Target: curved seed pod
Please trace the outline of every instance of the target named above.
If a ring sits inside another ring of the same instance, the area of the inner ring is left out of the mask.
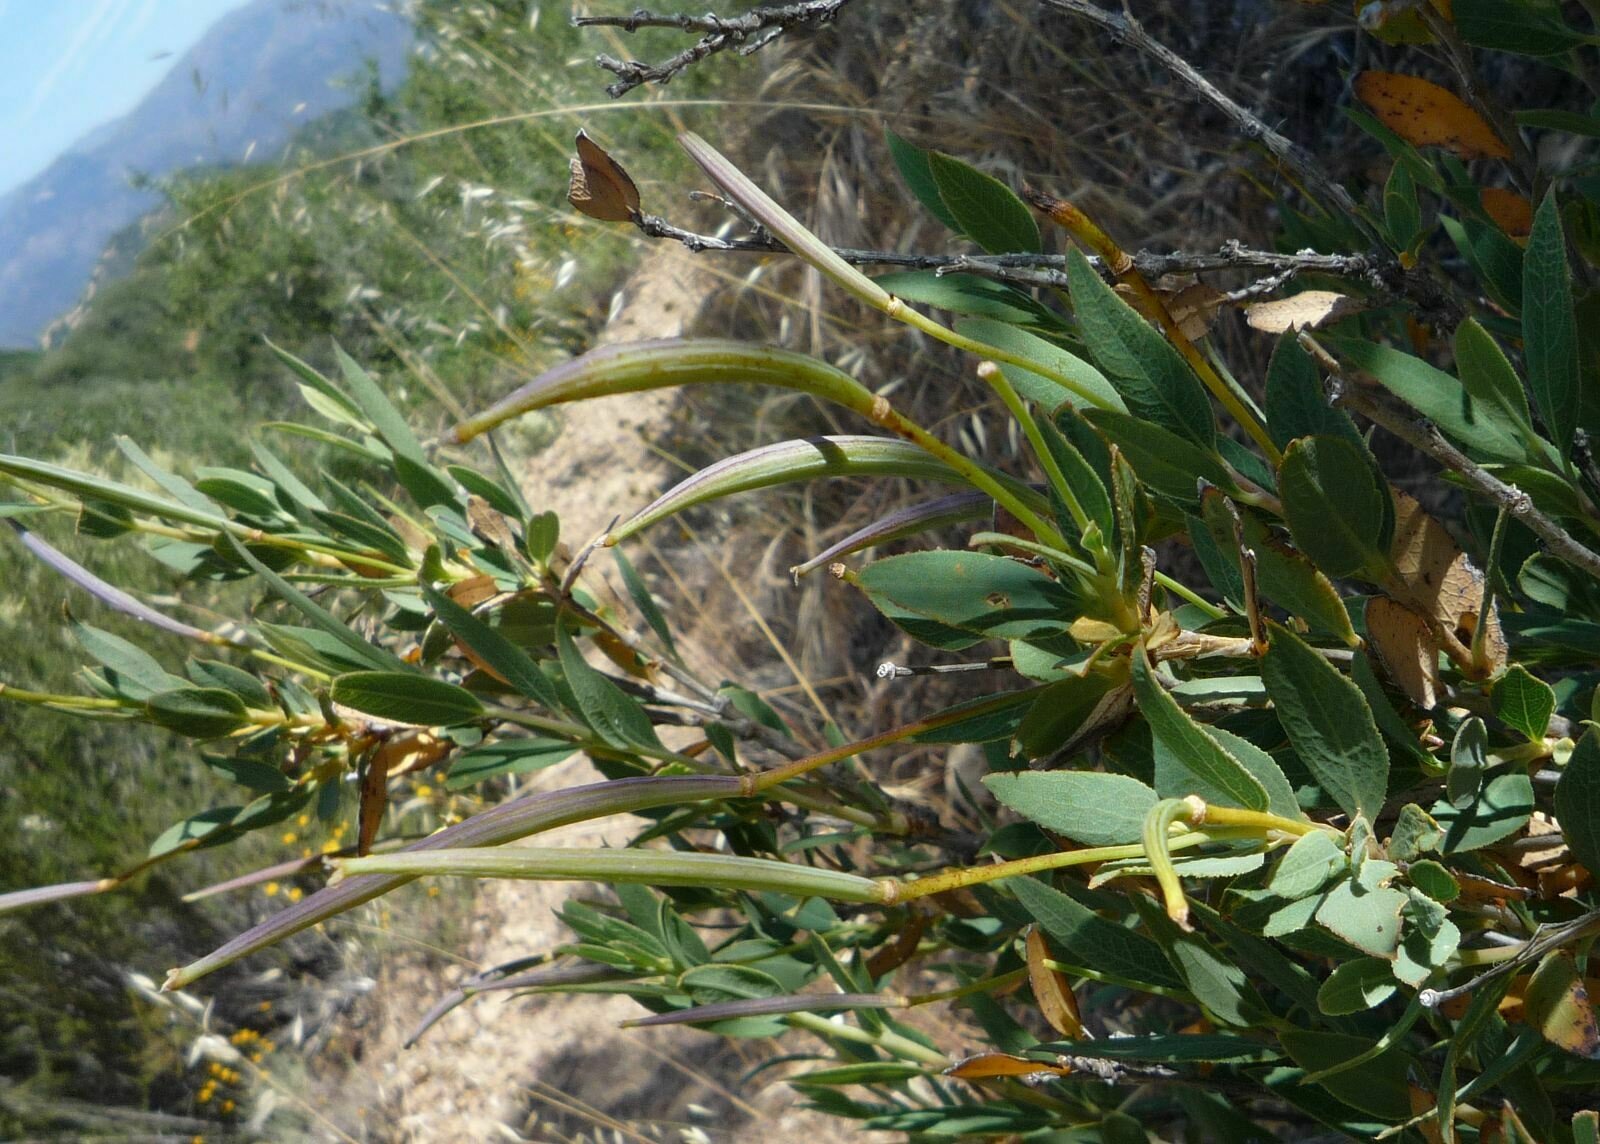
[[[876,880],[853,874],[782,861],[744,856],[662,850],[507,847],[506,848],[422,849],[333,860],[336,866],[351,873],[518,878],[545,881],[582,881],[692,887],[716,886],[756,892],[771,892],[863,903],[883,903],[884,889]]]
[[[457,425],[451,435],[455,443],[463,443],[511,419],[548,406],[590,398],[694,384],[741,383],[771,384],[803,392],[841,405],[870,418],[877,400],[869,390],[841,371],[814,358],[784,350],[720,339],[685,340],[662,339],[600,347],[551,369],[478,414]]]
[[[983,493],[960,493],[902,509],[862,527],[801,564],[791,567],[790,572],[796,579],[851,553],[908,536],[982,517],[991,511],[992,499]]]
[[[614,544],[663,519],[687,508],[726,496],[780,484],[825,477],[880,476],[913,477],[949,483],[965,483],[965,478],[915,445],[897,439],[871,436],[817,436],[775,443],[726,458],[690,476],[608,534],[606,544]]]
[[[680,145],[727,196],[781,241],[794,253],[858,299],[878,310],[888,310],[894,303],[892,296],[880,286],[847,262],[772,199],[724,156],[697,134],[686,132],[679,136]]]
[[[716,1002],[622,1022],[624,1028],[642,1028],[673,1024],[700,1023],[743,1017],[761,1016],[800,1012],[829,1012],[860,1009],[896,1009],[908,1007],[904,998],[888,995],[857,993],[824,994],[805,993],[786,996],[751,998],[725,1002]]]
[[[110,607],[167,632],[206,643],[223,643],[227,641],[206,631],[170,618],[94,574],[33,533],[15,520],[9,520],[22,544],[45,564]]]
[[[528,795],[497,806],[405,848],[409,851],[497,846],[544,830],[617,813],[683,802],[736,797],[740,792],[741,779],[731,776],[652,776],[596,783],[564,790]],[[182,968],[172,970],[162,988],[165,992],[178,989],[228,964],[385,893],[411,880],[413,876],[373,874],[346,878],[307,897],[233,939],[206,956]]]

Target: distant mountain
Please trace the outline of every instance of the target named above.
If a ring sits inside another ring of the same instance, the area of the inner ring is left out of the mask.
[[[297,128],[325,113],[352,104],[361,94],[359,79],[364,60],[376,61],[385,89],[402,79],[412,39],[412,24],[391,5],[369,0],[257,0],[221,18],[131,113],[88,133],[37,177],[0,198],[0,347],[33,346],[46,326],[76,303],[112,236],[158,204],[159,195],[130,186],[131,175],[161,176],[198,164],[236,163],[271,158]]]

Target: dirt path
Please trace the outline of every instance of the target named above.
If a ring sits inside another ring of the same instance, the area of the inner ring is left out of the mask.
[[[361,1121],[341,1126],[364,1141],[429,1142],[611,1139],[805,1141],[818,1144],[869,1139],[836,1120],[798,1109],[793,1091],[763,1076],[765,1087],[734,1091],[741,1074],[774,1052],[771,1044],[732,1042],[690,1029],[618,1030],[619,1022],[642,1011],[626,997],[485,995],[453,1011],[413,1050],[402,1049],[404,1038],[433,1000],[470,971],[465,966],[439,974],[403,957],[385,965],[378,982],[352,1013],[361,1060],[340,1082],[340,1104]],[[673,395],[652,393],[587,402],[567,408],[557,444],[528,461],[523,484],[532,505],[558,511],[566,540],[577,546],[603,528],[613,516],[648,503],[668,477],[667,467],[640,444],[640,434],[665,423]],[[479,968],[554,948],[572,936],[552,913],[564,900],[594,887],[504,881],[482,883],[472,905],[468,948],[458,951]],[[626,286],[627,300],[603,336],[605,343],[683,335],[696,317],[690,301],[710,294],[711,277],[692,257],[676,249],[654,252]],[[644,822],[628,817],[583,824],[537,837],[541,846],[621,846]],[[598,778],[586,760],[578,759],[538,775],[529,789],[554,789]]]

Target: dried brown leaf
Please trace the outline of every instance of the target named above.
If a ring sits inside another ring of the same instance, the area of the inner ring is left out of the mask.
[[[1394,489],[1395,525],[1390,555],[1396,570],[1385,590],[1433,624],[1440,647],[1470,671],[1474,665],[1463,661],[1460,648],[1471,643],[1480,618],[1485,580],[1443,526],[1424,511],[1417,500]],[[1496,613],[1488,617],[1489,629],[1484,641],[1484,664],[1478,665],[1477,674],[1492,674],[1507,663],[1507,645]]]
[[[1426,621],[1404,605],[1384,597],[1376,597],[1368,601],[1366,609],[1367,638],[1390,677],[1413,702],[1424,709],[1431,709],[1437,702],[1438,675],[1437,648]]]
[[[1044,963],[1050,956],[1044,935],[1036,927],[1028,929],[1025,945],[1029,979],[1036,1000],[1045,1019],[1060,1034],[1073,1040],[1084,1039],[1084,1032],[1076,999],[1064,975]]]
[[[990,1052],[968,1057],[945,1071],[945,1075],[966,1080],[1019,1077],[1041,1074],[1068,1075],[1072,1071],[1069,1066],[1034,1060],[1001,1052]]]
[[[381,826],[382,819],[387,802],[387,784],[390,759],[381,749],[370,754],[361,777],[358,818],[358,835],[357,854],[362,857],[368,854]]]
[[[1503,232],[1520,244],[1525,244],[1531,232],[1534,213],[1531,201],[1523,195],[1505,188],[1485,188],[1480,191],[1480,202],[1485,212]]]
[[[1443,87],[1418,77],[1378,71],[1365,71],[1354,80],[1354,91],[1383,124],[1414,146],[1441,146],[1463,159],[1486,158],[1510,159],[1510,150],[1483,118],[1456,95]]]
[[[1245,308],[1246,319],[1251,328],[1273,334],[1279,334],[1289,330],[1316,329],[1360,310],[1361,304],[1348,296],[1331,291],[1309,290],[1284,298],[1251,304]]]

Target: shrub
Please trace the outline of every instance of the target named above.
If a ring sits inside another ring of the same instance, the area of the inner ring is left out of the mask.
[[[1017,477],[951,446],[874,389],[828,363],[777,347],[715,340],[612,346],[577,357],[424,445],[358,363],[341,354],[338,381],[281,352],[322,429],[372,479],[312,489],[262,445],[256,470],[197,469],[193,480],[134,457],[159,493],[19,456],[0,457],[0,475],[23,496],[4,510],[35,552],[99,598],[197,645],[181,676],[122,638],[77,624],[91,667],[84,696],[4,689],[8,698],[95,718],[142,720],[188,736],[245,794],[168,829],[139,869],[359,797],[359,839],[326,859],[330,883],[167,979],[174,989],[417,878],[444,875],[606,881],[617,905],[564,908],[577,940],[542,967],[490,970],[458,992],[534,987],[624,991],[652,1013],[639,1024],[690,1022],[732,1037],[814,1032],[836,1059],[793,1080],[819,1108],[915,1138],[1140,1139],[1144,1129],[1239,1140],[1321,1124],[1359,1138],[1594,1140],[1600,1035],[1586,985],[1600,862],[1600,741],[1591,721],[1600,612],[1592,278],[1599,190],[1586,173],[1546,168],[1521,132],[1594,136],[1600,120],[1560,108],[1500,110],[1475,77],[1474,46],[1563,60],[1589,43],[1549,8],[1467,2],[1378,13],[1383,36],[1438,45],[1467,97],[1403,72],[1362,72],[1350,115],[1393,159],[1382,193],[1364,200],[1120,14],[1058,0],[1164,66],[1268,151],[1297,196],[1278,200],[1285,251],[1228,245],[1214,255],[1128,253],[1079,208],[889,135],[885,148],[915,200],[984,253],[923,258],[924,269],[874,280],[810,233],[701,138],[683,146],[754,230],[725,247],[788,250],[861,304],[966,353],[1029,447],[1034,472]],[[695,672],[623,541],[675,513],[734,493],[825,476],[910,477],[956,490],[894,513],[795,569],[829,568],[940,662],[884,674],[1005,666],[1013,677],[910,723],[818,750],[752,691]],[[563,402],[682,385],[773,385],[845,408],[877,432],[779,442],[711,465],[607,533],[634,615],[606,603],[551,515],[527,504],[493,449],[477,468],[466,446],[516,416]],[[274,602],[222,629],[191,627],[99,581],[25,531],[29,514],[66,511],[92,536],[139,534],[197,580],[253,578]],[[973,834],[895,800],[855,759],[869,752],[925,743],[979,745],[996,808]],[[447,785],[487,789],[583,751],[604,780],[510,799],[417,841],[385,836],[387,792],[401,773],[446,766]],[[714,246],[649,214],[616,160],[581,139],[573,205],[663,238]],[[1242,384],[1207,343],[1207,324],[1235,306],[1276,342],[1262,386]],[[592,851],[503,845],[557,826],[623,811],[651,820],[632,848]],[[902,1013],[937,1001],[965,1007],[989,1043],[959,1060]],[[1407,469],[1437,474],[1413,497],[1379,467],[1372,428],[1413,452]],[[971,529],[963,548],[910,550],[851,566],[846,559],[957,523]],[[134,873],[9,895],[16,907],[102,890]],[[1227,294],[1162,276],[1221,270],[1261,275]],[[1083,248],[1044,254],[1040,215]],[[889,984],[908,965],[929,987],[899,994]],[[1459,492],[1464,531],[1439,521]]]

